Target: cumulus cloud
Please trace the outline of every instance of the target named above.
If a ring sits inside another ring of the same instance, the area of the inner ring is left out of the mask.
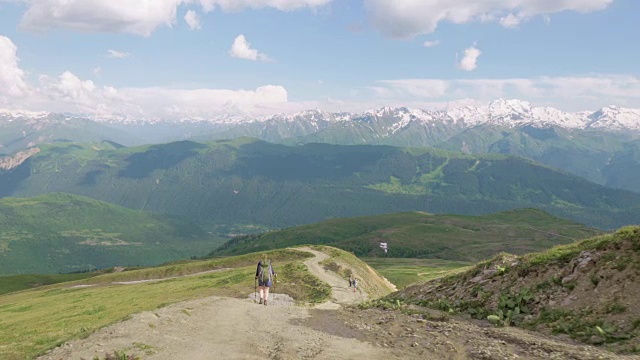
[[[251,45],[248,41],[244,35],[238,35],[235,39],[229,51],[230,56],[242,59],[254,61],[270,61],[269,57],[255,49],[251,48]]]
[[[119,88],[108,86],[100,86],[90,80],[83,80],[72,72],[66,71],[57,76],[40,75],[38,86],[34,88],[29,97],[13,97],[11,103],[12,107],[57,112],[65,112],[106,116],[124,116],[136,118],[154,118],[168,120],[187,118],[217,118],[221,116],[235,116],[242,115],[261,116],[276,113],[286,109],[296,108],[295,104],[289,103],[287,90],[283,86],[267,85],[252,89],[242,89],[238,90],[202,88],[198,89],[179,89],[164,87],[141,87]]]
[[[99,66],[98,66],[94,68],[93,71],[94,76],[98,78],[101,76],[102,72],[102,68]]]
[[[17,56],[17,48],[10,38],[0,35],[0,95],[6,95],[14,97],[24,96],[28,91],[28,87],[25,81],[25,73],[19,66],[19,59]]]
[[[505,27],[508,28],[515,28],[519,26],[520,25],[521,19],[517,16],[511,13],[507,14],[509,15],[500,18],[500,24]]]
[[[458,65],[458,68],[465,71],[474,71],[477,67],[477,61],[479,57],[482,53],[475,45],[469,48],[464,51],[464,55]]]
[[[123,59],[131,57],[131,54],[127,52],[122,52],[115,50],[108,50],[107,53],[107,58],[112,59]]]
[[[22,28],[35,31],[44,31],[57,28],[64,28],[84,32],[119,32],[130,33],[143,36],[149,36],[158,27],[163,25],[171,27],[175,21],[177,8],[185,0],[142,0],[136,1],[122,0],[28,0],[30,5],[23,17],[21,23]]]
[[[432,41],[426,41],[423,43],[423,47],[429,48],[434,47],[440,44],[440,41],[436,40]]]
[[[201,28],[200,18],[196,12],[192,10],[188,10],[184,17],[185,21],[189,27],[189,29],[193,31],[196,30],[200,30]]]
[[[482,1],[456,0],[408,0],[400,1],[378,0],[363,0],[371,21],[385,36],[397,38],[411,38],[420,34],[429,34],[436,30],[440,22],[449,22],[455,24],[460,24],[478,21],[484,22],[491,21],[498,21],[505,27],[516,27],[523,21],[539,15],[545,16],[564,11],[574,11],[583,13],[603,10],[615,0],[565,0],[551,1],[529,0],[486,0]]]
[[[224,11],[238,11],[250,8],[273,8],[283,11],[290,11],[305,8],[314,8],[328,4],[333,0],[138,0],[134,1],[128,0],[22,0],[28,3],[28,8],[22,18],[21,27],[28,30],[37,31],[45,31],[58,28],[63,28],[76,31],[87,32],[129,33],[146,37],[151,35],[158,27],[163,26],[172,27],[176,22],[176,16],[179,6],[197,4],[206,12],[212,11],[218,8]],[[194,25],[199,24],[196,14],[189,11],[185,20],[193,30]]]

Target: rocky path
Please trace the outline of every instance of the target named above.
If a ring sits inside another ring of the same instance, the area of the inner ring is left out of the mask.
[[[89,360],[97,356],[104,360],[105,353],[117,350],[138,355],[143,359],[162,360],[187,359],[191,360],[206,359],[396,359],[576,359],[614,359],[623,358],[603,350],[561,342],[516,329],[498,329],[458,320],[433,321],[392,311],[385,311],[374,309],[362,311],[354,308],[340,308],[346,304],[354,304],[367,298],[365,293],[351,291],[340,276],[324,269],[319,263],[328,256],[324,253],[306,248],[300,250],[311,252],[316,256],[305,263],[310,270],[332,286],[332,301],[315,308],[296,306],[285,295],[280,295],[267,307],[257,304],[251,299],[238,299],[213,297],[179,303],[153,311],[136,314],[130,319],[103,329],[85,339],[70,342],[39,358],[43,360]]]

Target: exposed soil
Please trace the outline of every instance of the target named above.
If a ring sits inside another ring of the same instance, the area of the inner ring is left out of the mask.
[[[39,358],[48,360],[71,359],[89,359],[116,350],[139,355],[143,359],[394,359],[612,359],[626,358],[589,346],[579,345],[513,328],[494,328],[483,322],[477,323],[454,319],[449,320],[447,315],[435,313],[426,317],[440,319],[440,321],[425,320],[423,315],[406,315],[397,311],[373,309],[362,310],[346,305],[367,299],[367,293],[353,292],[341,277],[326,270],[317,263],[327,256],[323,253],[306,249],[317,256],[305,263],[312,272],[331,285],[333,292],[331,301],[316,308],[296,306],[286,296],[278,294],[266,307],[255,303],[252,298],[238,299],[213,297],[179,303],[154,311],[137,314],[126,320],[103,329],[85,339],[72,341]]]

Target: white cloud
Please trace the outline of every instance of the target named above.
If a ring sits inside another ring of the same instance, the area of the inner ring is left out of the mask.
[[[175,21],[177,8],[185,0],[140,0],[136,1],[124,0],[28,0],[30,5],[23,17],[21,23],[22,28],[35,31],[44,31],[57,28],[64,28],[84,32],[115,32],[130,33],[143,36],[149,36],[159,26],[166,26],[171,27]]]
[[[247,60],[256,61],[270,61],[269,57],[255,49],[252,49],[250,44],[244,35],[238,35],[235,39],[229,51],[230,56]]]
[[[464,55],[459,64],[458,63],[458,68],[465,71],[474,71],[477,67],[477,61],[479,57],[482,53],[475,45],[469,48],[464,51]]]
[[[191,10],[189,10],[184,17],[185,22],[187,23],[189,27],[192,31],[201,29],[201,25],[199,16],[198,15],[195,11]]]
[[[283,11],[290,11],[305,8],[316,8],[329,3],[333,0],[138,0],[134,1],[130,0],[23,0],[29,6],[22,19],[21,28],[34,31],[44,31],[60,28],[83,32],[128,33],[148,37],[160,26],[172,27],[176,22],[178,7],[185,5],[198,4],[206,12],[212,11],[219,8],[225,11],[238,11],[250,8],[273,8]],[[187,13],[189,19],[185,18],[190,27],[195,23],[196,17]]]
[[[478,21],[483,22],[492,21],[500,21],[504,26],[513,27],[526,20],[539,15],[548,15],[564,11],[574,11],[583,13],[603,10],[615,0],[478,0],[474,1],[464,0],[405,0],[401,1],[379,0],[363,0],[371,21],[384,35],[396,38],[411,38],[420,34],[429,34],[436,30],[440,22],[449,22],[455,24],[460,24]]]
[[[436,40],[432,41],[426,41],[423,43],[423,47],[430,48],[436,46],[440,44],[440,41]]]
[[[283,86],[268,85],[249,90],[213,89],[208,88],[192,89],[179,89],[164,87],[144,87],[118,88],[107,86],[100,86],[89,80],[84,80],[72,73],[67,71],[56,77],[40,75],[38,87],[27,97],[13,97],[10,103],[12,107],[19,107],[25,109],[38,109],[46,111],[109,116],[117,115],[138,118],[178,119],[190,117],[215,118],[224,115],[228,116],[241,115],[264,116],[296,106],[288,102],[288,93]]]
[[[488,101],[498,98],[518,98],[526,100],[533,100],[569,110],[594,110],[598,107],[614,104],[631,107],[640,108],[640,78],[627,75],[614,75],[600,74],[598,75],[551,77],[493,79],[455,79],[451,80],[429,79],[414,79],[386,80],[378,81],[379,86],[372,89],[375,96],[395,101],[415,102],[424,101],[453,101],[459,99],[473,99],[477,101]]]
[[[102,68],[99,66],[98,66],[94,68],[93,71],[94,76],[98,78],[101,77],[102,72]]]
[[[383,80],[378,82],[387,86],[383,89],[378,88],[374,90],[378,96],[388,97],[394,94],[400,97],[404,95],[420,98],[440,98],[446,94],[450,85],[448,81],[436,79],[407,79],[403,80]]]
[[[107,53],[107,58],[112,59],[123,59],[131,57],[131,54],[127,52],[122,52],[115,50],[108,50]]]
[[[7,95],[13,97],[17,97],[26,95],[29,89],[25,81],[25,73],[19,66],[19,59],[17,56],[17,48],[10,38],[0,35],[0,95]]]
[[[505,27],[508,28],[516,28],[520,25],[521,19],[517,16],[511,13],[507,14],[509,15],[500,18],[500,24]]]
[[[297,10],[303,8],[317,8],[328,4],[334,0],[197,0],[202,6],[205,11],[211,11],[218,7],[225,11],[238,11],[250,8],[256,9],[269,7],[284,11],[288,11]]]
[[[265,115],[277,112],[282,107],[287,105],[288,95],[286,89],[280,86],[266,85],[253,90],[203,89],[194,89],[142,88],[132,88],[122,89],[121,92],[131,99],[144,110],[146,116],[165,118],[200,117],[216,117],[222,115],[242,115],[246,114]]]

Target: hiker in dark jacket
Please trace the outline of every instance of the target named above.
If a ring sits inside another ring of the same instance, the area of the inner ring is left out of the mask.
[[[257,266],[256,274],[256,278],[258,281],[258,285],[260,296],[260,304],[264,304],[266,307],[269,294],[269,290],[272,285],[273,287],[273,281],[276,275],[274,271],[270,261],[265,254],[259,262]]]

